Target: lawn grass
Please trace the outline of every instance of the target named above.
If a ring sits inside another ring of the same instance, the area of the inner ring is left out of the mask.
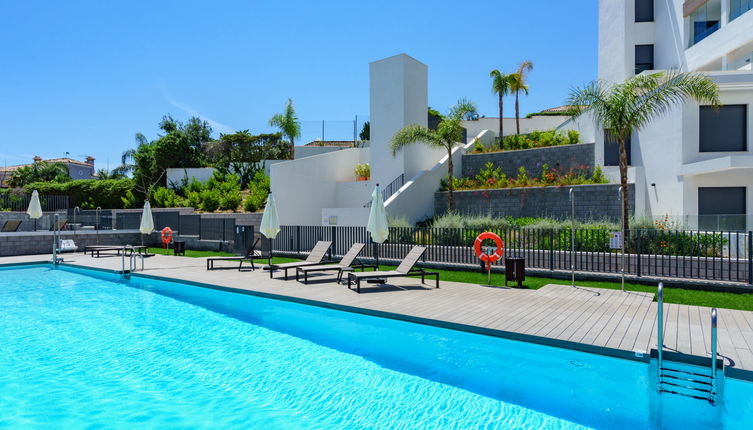
[[[664,287],[664,302],[671,303],[753,311],[753,294],[747,293],[731,293],[696,290],[668,287]],[[487,285],[487,275],[476,271],[462,271],[434,269],[428,269],[440,273],[440,279],[445,281]],[[538,289],[548,284],[554,284],[571,285],[567,280],[527,276],[523,287],[529,289]],[[576,282],[577,286],[611,289],[621,289],[621,283],[593,281],[578,281],[576,276]],[[231,256],[235,254],[210,251],[202,251],[186,250],[186,257]],[[658,287],[639,284],[625,283],[625,290],[632,291],[656,293]],[[502,274],[492,274],[492,286],[504,286],[504,279]],[[294,258],[280,257],[273,257],[273,263],[282,263],[300,260]],[[162,248],[149,248],[150,253],[165,255],[168,253]],[[379,270],[393,270],[396,266],[381,265]]]

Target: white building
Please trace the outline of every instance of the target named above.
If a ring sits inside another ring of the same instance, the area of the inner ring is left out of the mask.
[[[731,228],[753,228],[753,153],[750,146],[753,141],[753,22],[753,0],[599,0],[599,44],[598,77],[603,80],[618,82],[642,72],[653,70],[676,69],[683,71],[704,71],[718,83],[723,107],[718,111],[693,103],[687,103],[633,136],[630,148],[630,181],[636,184],[636,214],[682,216],[692,227],[696,227],[700,214],[700,227],[708,226],[721,218]],[[596,135],[596,163],[607,166],[611,177],[618,179],[616,145],[605,141],[603,131]]]
[[[281,223],[287,225],[365,225],[368,219],[371,194],[377,182],[383,187],[386,209],[389,216],[405,218],[412,223],[434,215],[434,196],[447,172],[448,156],[444,149],[436,149],[420,144],[409,145],[393,156],[388,144],[396,132],[410,124],[428,125],[428,67],[407,55],[401,54],[370,63],[370,141],[368,147],[350,148],[289,161],[279,162],[271,166],[271,188],[278,206]],[[459,177],[462,167],[462,157],[477,136],[485,146],[493,144],[498,127],[498,118],[483,118],[473,121],[464,121],[468,141],[453,150],[454,174]],[[521,131],[543,130],[557,128],[561,130],[578,129],[586,142],[593,142],[593,125],[587,120],[569,121],[569,117],[539,117],[521,119]],[[358,163],[370,163],[372,177],[367,181],[358,181],[353,170]],[[505,119],[506,135],[514,132],[514,119]]]

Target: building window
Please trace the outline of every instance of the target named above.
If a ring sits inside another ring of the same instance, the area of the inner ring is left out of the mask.
[[[654,0],[635,0],[635,22],[650,22],[654,21]]]
[[[635,74],[639,74],[647,70],[654,70],[654,45],[649,44],[647,45],[635,45]]]
[[[604,132],[604,166],[619,166],[619,142],[607,131]],[[625,142],[625,147],[627,159],[627,164],[631,166],[631,139],[629,135]]]
[[[746,12],[753,9],[753,0],[730,0],[729,22],[737,18]]]
[[[700,129],[699,148],[699,152],[734,152],[747,151],[747,105],[724,105],[717,109],[710,106],[701,106],[699,124]]]
[[[698,187],[698,197],[699,229],[706,230],[744,230],[746,226],[746,187]]]
[[[698,1],[689,1],[685,0],[684,7],[688,9],[684,13],[688,17],[689,23],[689,46],[693,46],[720,28],[721,16],[721,0],[709,0],[704,2]]]

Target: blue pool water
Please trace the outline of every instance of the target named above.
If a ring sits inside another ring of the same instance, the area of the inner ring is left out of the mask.
[[[655,393],[651,367],[641,363],[293,303],[143,278],[120,281],[113,274],[35,266],[0,270],[0,427],[77,428],[90,426],[168,428],[180,427],[297,429],[410,428],[533,428],[750,428],[753,424],[753,383],[726,379],[720,405],[714,408],[701,401]]]

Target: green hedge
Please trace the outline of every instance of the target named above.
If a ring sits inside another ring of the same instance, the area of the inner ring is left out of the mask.
[[[42,195],[65,195],[69,196],[69,204],[71,207],[78,206],[84,209],[92,209],[99,207],[106,209],[118,209],[123,208],[123,199],[133,188],[133,183],[131,179],[109,180],[86,179],[82,180],[75,180],[63,183],[39,182],[29,184],[24,187],[24,192],[31,194],[35,189]]]

